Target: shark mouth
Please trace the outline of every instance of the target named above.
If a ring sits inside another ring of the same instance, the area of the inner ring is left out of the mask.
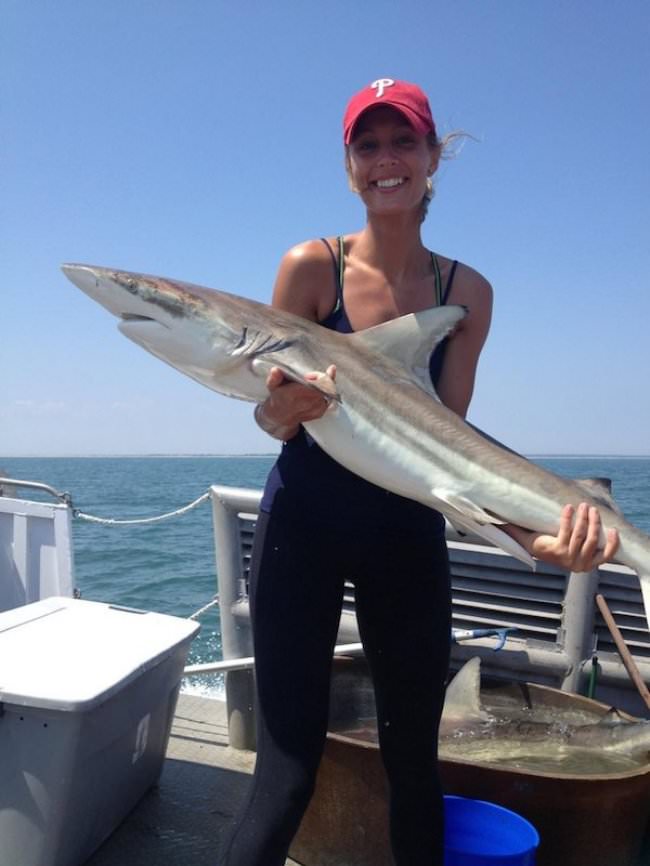
[[[121,313],[120,316],[121,320],[127,322],[154,322],[158,321],[151,317],[130,313]]]
[[[123,312],[119,314],[119,318],[118,329],[128,337],[137,341],[136,336],[139,335],[143,340],[146,334],[148,340],[155,334],[161,334],[157,329],[161,328],[166,331],[170,331],[170,326],[154,318],[144,315]]]

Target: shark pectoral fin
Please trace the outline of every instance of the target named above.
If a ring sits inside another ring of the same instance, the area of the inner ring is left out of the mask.
[[[480,535],[502,550],[520,561],[529,567],[534,571],[536,570],[536,564],[535,560],[516,540],[493,524],[484,524],[477,530]]]
[[[304,383],[314,388],[324,395],[328,397],[330,401],[335,401],[340,402],[340,397],[337,390],[335,381],[327,372],[317,371],[312,371],[307,374],[307,381]]]
[[[273,366],[277,366],[261,358],[255,358],[251,360],[249,365],[251,370],[260,378],[265,378]]]
[[[493,523],[489,523],[477,521],[467,514],[455,508],[439,496],[440,502],[439,508],[447,517],[457,530],[462,530],[478,536],[517,559],[535,571],[536,565],[534,558],[513,538]]]
[[[449,505],[453,509],[468,517],[475,522],[492,524],[506,522],[494,514],[487,511],[467,497],[460,494],[445,490],[434,488],[432,491],[433,496],[438,500]]]
[[[436,399],[439,399],[431,383],[429,368],[430,357],[437,344],[445,338],[467,314],[467,308],[457,305],[446,305],[427,309],[417,313],[409,314],[348,336],[349,340],[364,345],[378,353],[395,359],[415,375],[421,385]]]
[[[278,361],[260,358],[255,358],[250,363],[251,368],[258,376],[267,376],[272,367],[280,369],[287,379],[318,391],[329,403],[333,402],[340,403],[341,399],[336,387],[335,381],[327,372],[300,370]]]

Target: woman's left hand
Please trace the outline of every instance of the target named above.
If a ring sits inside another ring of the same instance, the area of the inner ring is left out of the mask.
[[[568,504],[562,510],[559,530],[557,536],[538,533],[530,533],[527,548],[532,555],[544,561],[574,572],[589,572],[604,562],[611,560],[619,547],[619,537],[616,529],[608,529],[605,547],[600,550],[598,546],[602,528],[600,514],[597,508],[582,502],[577,508]]]

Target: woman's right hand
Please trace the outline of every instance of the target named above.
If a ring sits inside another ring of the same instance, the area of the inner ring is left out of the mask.
[[[297,434],[302,423],[318,419],[327,411],[331,401],[317,389],[287,379],[279,368],[272,367],[267,377],[266,384],[270,394],[265,401],[256,408],[255,415],[258,425],[273,437],[287,441]],[[316,381],[324,375],[314,371],[305,375],[305,380]],[[336,374],[335,365],[330,365],[325,373],[333,382]]]

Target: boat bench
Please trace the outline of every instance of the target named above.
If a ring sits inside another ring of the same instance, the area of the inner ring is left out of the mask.
[[[513,628],[502,649],[495,653],[495,638],[484,638],[452,645],[452,669],[457,669],[470,657],[480,655],[483,676],[503,679],[528,680],[574,692],[585,692],[597,657],[597,698],[641,716],[648,712],[620,660],[613,639],[593,599],[602,592],[645,681],[650,681],[650,639],[638,578],[628,567],[610,563],[590,573],[567,573],[539,561],[534,572],[502,550],[487,545],[483,540],[458,534],[448,523],[447,534],[452,576],[452,626],[458,629],[489,628]],[[253,655],[248,598],[248,572],[261,495],[258,490],[213,485],[211,494],[224,659],[244,658]],[[226,689],[232,746],[249,748],[253,737],[253,684],[250,670],[226,673]],[[353,587],[346,585],[338,642],[344,644],[359,642]],[[403,575],[404,589],[408,593],[408,575]]]

